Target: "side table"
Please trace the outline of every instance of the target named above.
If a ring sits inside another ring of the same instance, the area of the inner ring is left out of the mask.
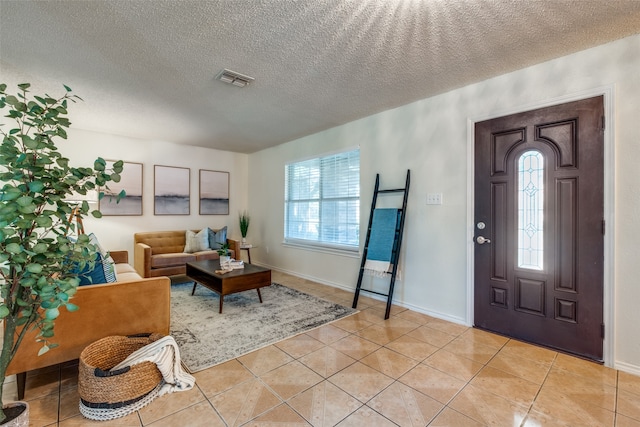
[[[247,252],[248,258],[248,263],[251,264],[251,258],[250,251],[254,246],[251,244],[241,244],[240,246],[240,250],[243,251],[243,250]]]

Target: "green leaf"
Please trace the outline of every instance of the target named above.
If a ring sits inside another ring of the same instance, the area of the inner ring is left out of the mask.
[[[48,249],[48,245],[47,244],[43,242],[39,242],[33,247],[33,251],[36,253],[45,253],[47,250]]]
[[[67,86],[63,84],[64,87],[67,92],[71,92],[73,90]]]
[[[30,191],[35,192],[33,193],[41,192],[43,188],[44,190],[45,185],[40,181],[32,181],[34,182],[29,182],[28,186],[29,186]]]
[[[102,214],[99,210],[95,210],[91,212],[92,216],[96,218],[102,218]]]
[[[71,303],[67,303],[66,305],[66,309],[70,312],[73,312],[79,310],[79,307],[76,305]]]
[[[22,137],[22,141],[27,148],[33,150],[37,149],[38,147],[38,141],[34,139],[27,135],[23,135]]]
[[[42,272],[43,270],[43,266],[39,264],[33,263],[29,264],[27,264],[26,269],[29,272],[33,274],[38,274]]]
[[[32,85],[29,83],[22,83],[17,85],[21,90],[26,91]],[[2,90],[4,90],[3,88]],[[6,85],[5,86],[6,88]]]
[[[17,305],[22,307],[26,307],[29,306],[29,302],[22,300],[24,299],[18,298],[16,300]]]
[[[55,320],[60,314],[59,309],[56,307],[52,308],[50,308],[45,310],[45,319],[50,320]]]
[[[8,187],[10,188],[5,188],[1,194],[0,200],[3,201],[7,201],[14,200],[21,196],[22,192],[17,188],[13,187]]]
[[[0,319],[2,319],[6,317],[10,314],[10,312],[8,308],[5,304],[1,304],[3,305],[0,305]]]
[[[29,196],[22,196],[16,200],[16,203],[20,206],[25,207],[23,206],[28,206],[33,202],[33,198]]]
[[[51,226],[53,222],[51,218],[47,216],[40,216],[35,219],[36,224],[40,227],[45,228],[47,228]]]
[[[94,161],[94,169],[97,171],[101,171],[99,172],[105,171],[106,167],[106,162],[104,159],[100,158],[99,158]]]
[[[50,338],[54,336],[54,334],[53,330],[49,329],[45,330],[43,330],[40,335],[45,338]]]
[[[17,254],[21,252],[22,250],[21,246],[19,244],[15,243],[8,243],[10,244],[6,245],[6,251],[13,254]]]

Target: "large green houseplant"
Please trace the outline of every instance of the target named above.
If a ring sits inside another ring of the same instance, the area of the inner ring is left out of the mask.
[[[7,368],[28,330],[38,330],[37,340],[42,343],[41,354],[54,348],[54,323],[62,307],[71,312],[79,308],[71,302],[79,283],[77,271],[93,264],[97,249],[84,234],[72,239],[77,219],[90,214],[98,218],[102,215],[96,210],[91,211],[89,204],[85,201],[78,206],[69,200],[73,194],[86,195],[88,191],[104,189],[110,181],[119,181],[123,163],[117,161],[111,170],[106,170],[106,162],[99,157],[92,167],[71,167],[68,160],[59,151],[53,139],[66,139],[66,130],[70,123],[66,116],[68,103],[79,99],[65,86],[66,92],[60,97],[29,95],[29,84],[20,84],[15,94],[7,94],[7,84],[0,84],[0,133],[2,137],[0,152],[0,317],[4,331],[0,360],[0,403]],[[5,419],[5,412],[2,408],[0,423]]]

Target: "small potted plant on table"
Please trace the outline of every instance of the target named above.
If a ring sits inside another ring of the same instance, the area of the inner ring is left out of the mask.
[[[221,268],[224,270],[230,269],[230,257],[229,244],[225,242],[226,243],[219,243],[220,247],[217,251],[219,258]]]
[[[242,246],[246,245],[246,238],[250,221],[250,217],[247,211],[243,211],[239,216],[239,224],[242,237]]]

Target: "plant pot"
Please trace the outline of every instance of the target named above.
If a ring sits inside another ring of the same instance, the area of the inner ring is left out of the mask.
[[[3,408],[7,417],[4,422],[0,425],[4,427],[29,427],[29,406],[27,402],[23,401],[15,401],[3,405]]]
[[[230,269],[229,262],[230,264],[230,259],[231,257],[227,255],[223,255],[221,256],[220,257],[220,265],[223,270],[226,270]]]
[[[246,238],[244,237],[242,237],[241,241],[242,245],[246,245]]]

